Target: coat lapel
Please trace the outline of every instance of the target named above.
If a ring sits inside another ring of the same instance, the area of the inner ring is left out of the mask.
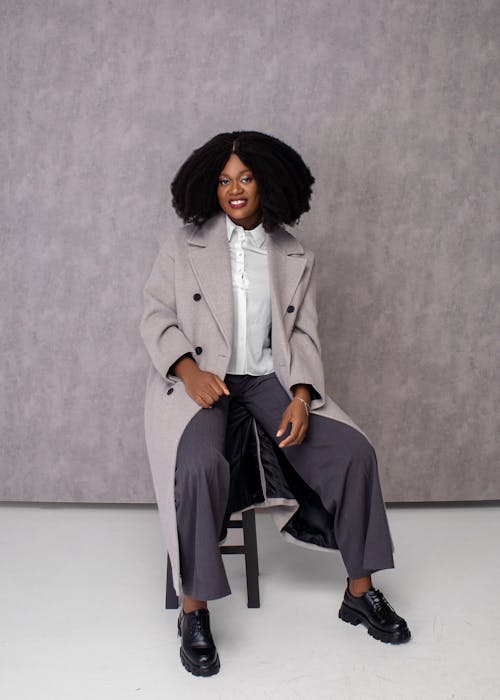
[[[227,238],[225,216],[222,212],[206,222],[203,226],[194,228],[188,239],[189,257],[194,273],[211,311],[216,320],[230,350],[232,345],[233,304],[231,264],[229,246]],[[281,324],[304,271],[306,260],[302,244],[284,229],[280,227],[268,235],[268,265],[273,324],[277,321]]]
[[[230,350],[232,346],[232,315],[233,311],[232,292],[232,279],[230,253],[226,232],[225,215],[221,213],[210,219],[201,227],[195,227],[188,240],[190,261],[201,290]]]
[[[300,242],[284,229],[280,227],[268,236],[268,263],[272,308],[272,322],[275,327],[277,323],[281,326],[280,330],[284,330],[283,320],[295,292],[304,272],[306,264],[306,258],[304,249]]]

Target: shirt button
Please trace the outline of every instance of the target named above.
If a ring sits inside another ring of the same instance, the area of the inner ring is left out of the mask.
[[[291,305],[287,307],[287,311],[288,313],[292,313],[295,309],[296,308],[292,305]]]
[[[172,394],[174,390],[173,388],[169,388],[167,391],[168,396],[169,395]]]
[[[196,354],[198,355],[202,353],[202,347],[198,346],[195,349]]]
[[[193,298],[195,301],[199,301],[201,298],[201,294],[197,293],[196,292],[193,296]]]

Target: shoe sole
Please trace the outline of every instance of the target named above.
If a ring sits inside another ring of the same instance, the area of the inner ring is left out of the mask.
[[[181,645],[179,649],[180,658],[183,665],[190,673],[196,676],[202,676],[204,677],[214,675],[218,673],[220,669],[220,662],[218,653],[213,663],[207,666],[193,664],[186,655],[182,647],[182,642],[180,629],[178,624],[178,640]]]
[[[185,653],[181,645],[180,650],[180,658],[183,665],[190,673],[196,676],[210,676],[218,673],[220,669],[220,663],[218,653],[215,660],[210,666],[199,666],[191,663],[185,654]]]
[[[404,643],[409,641],[411,637],[411,633],[407,626],[395,632],[385,632],[377,628],[373,625],[360,613],[350,608],[342,602],[338,615],[340,619],[354,626],[362,624],[366,627],[369,635],[384,643],[399,644]]]

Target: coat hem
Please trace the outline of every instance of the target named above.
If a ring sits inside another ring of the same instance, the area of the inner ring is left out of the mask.
[[[291,543],[305,548],[314,550],[318,551],[329,552],[339,551],[338,548],[326,547],[314,544],[315,543],[306,542],[295,537],[288,532],[280,529],[280,533],[285,540]]]

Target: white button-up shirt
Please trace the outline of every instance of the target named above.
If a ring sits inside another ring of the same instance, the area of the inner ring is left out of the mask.
[[[262,375],[274,372],[270,337],[271,323],[271,303],[268,274],[267,235],[261,223],[251,231],[245,231],[242,227],[237,225],[226,214],[227,232],[231,258],[233,301],[233,324],[232,351],[227,373],[236,374]]]

